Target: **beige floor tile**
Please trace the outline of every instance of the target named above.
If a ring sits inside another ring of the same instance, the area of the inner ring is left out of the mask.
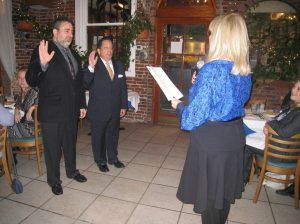
[[[183,137],[185,138],[178,138],[176,141],[174,146],[177,147],[182,147],[187,149],[189,145],[190,141],[190,140],[191,139],[187,138]]]
[[[193,210],[194,206],[193,204],[183,204],[182,212],[196,215],[200,215],[199,214],[194,212]]]
[[[82,220],[77,220],[73,223],[76,224],[92,224],[90,222],[80,221]]]
[[[13,194],[9,196],[9,199],[23,203],[29,205],[36,206],[34,207],[39,207],[52,197],[53,197],[53,194],[49,187],[47,183],[40,181],[35,180],[23,187],[23,192],[20,194]]]
[[[265,187],[266,189],[267,194],[269,198],[270,203],[276,203],[280,204],[289,205],[293,206],[294,202],[294,199],[288,196],[284,196],[282,195],[276,194],[275,189],[269,187]]]
[[[202,222],[201,216],[199,215],[195,215],[191,214],[181,213],[180,218],[178,224],[201,224]]]
[[[60,215],[47,211],[41,210],[37,210],[22,222],[22,224],[72,224],[74,221],[74,219],[70,218]]]
[[[257,204],[253,204],[252,200],[244,199],[239,199],[238,201],[237,199],[235,204],[231,206],[231,209],[229,215],[228,220],[231,221],[239,222],[247,224],[274,224],[274,221],[270,206],[267,202],[263,202],[259,201],[258,202]]]
[[[128,202],[111,198],[105,197],[98,197],[92,204],[80,217],[79,219],[82,220],[97,224],[103,223],[108,224],[125,224],[132,212],[136,206],[136,204],[131,202]]]
[[[162,166],[164,168],[179,170],[183,170],[183,166],[184,166],[185,159],[179,158],[168,156],[164,162]]]
[[[100,194],[101,194],[106,187],[111,183],[114,177],[113,176],[105,175],[97,173],[91,172],[85,172],[81,174],[86,175],[87,181],[88,182],[80,183],[74,180],[68,185],[68,187],[79,190],[91,193]]]
[[[122,177],[130,179],[142,181],[147,182],[151,182],[156,174],[158,170],[158,168],[156,167],[148,166],[137,164],[128,164],[126,168],[120,173],[119,177]]]
[[[76,146],[76,151],[78,152],[80,150],[85,150],[91,145],[88,143],[82,142],[78,140]]]
[[[106,172],[104,173],[100,171],[96,163],[95,162],[92,166],[87,169],[87,171],[99,173],[106,175],[113,176],[118,176],[120,173],[124,168],[116,168],[113,166],[108,164],[109,172]],[[124,163],[125,166],[128,164]]]
[[[147,144],[143,142],[141,142],[130,140],[125,140],[121,142],[118,146],[122,148],[135,151],[139,151],[143,149],[143,147]]]
[[[182,147],[174,146],[170,152],[168,156],[181,158],[184,159],[186,158],[187,150],[187,148]]]
[[[180,211],[182,206],[182,204],[176,197],[177,188],[159,185],[151,184],[145,193],[143,197],[140,202],[142,204],[173,210]]]
[[[92,156],[81,155],[77,154],[76,159],[76,163],[77,169],[81,170],[85,170],[89,167],[94,163],[94,160]]]
[[[79,217],[81,214],[91,203],[97,196],[97,195],[80,191],[72,189],[66,187],[62,189],[64,190],[63,195],[55,196],[42,206],[43,209],[57,213],[68,217],[75,218]]]
[[[137,141],[139,142],[143,142],[145,143],[150,141],[150,140],[153,136],[153,134],[151,135],[147,133],[134,133],[130,134],[127,138],[129,140]]]
[[[93,153],[91,144],[88,144],[84,143],[85,147],[77,149],[77,154],[89,156],[93,157]]]
[[[128,222],[128,224],[177,224],[179,216],[179,212],[158,208],[142,205],[138,205]]]
[[[146,190],[148,186],[148,183],[132,180],[121,178],[116,178],[106,189],[102,194],[102,195],[119,199],[134,202],[138,202]]]
[[[271,205],[276,222],[276,224],[299,224],[300,222],[300,214],[299,209],[296,209],[292,206],[283,205],[277,204],[271,204]]]
[[[119,148],[118,149],[118,156],[119,160],[126,162],[130,162],[135,156],[135,155],[139,152],[130,150]]]
[[[178,187],[181,175],[181,171],[167,169],[161,168],[156,175],[153,181],[153,183],[169,186],[176,187]]]
[[[148,143],[144,148],[142,151],[143,152],[154,154],[162,155],[164,156],[168,154],[171,149],[171,146],[167,145],[158,144],[152,143]]]
[[[165,145],[173,146],[176,140],[176,137],[170,136],[172,137],[168,137],[157,135],[153,137],[150,141],[152,143],[160,144]]]
[[[10,224],[19,223],[33,212],[37,209],[36,208],[26,205],[12,201],[5,199],[0,201],[0,223],[3,224]]]
[[[159,167],[161,166],[165,158],[165,156],[152,154],[146,153],[144,153],[140,152],[133,160],[132,162],[134,163],[146,165],[152,166]]]
[[[244,192],[243,193],[242,198],[247,199],[248,199],[252,200],[256,191],[257,183],[258,182],[252,182],[247,184]],[[259,199],[259,201],[263,201],[267,202],[268,200],[265,188],[263,187],[262,187],[258,201]]]
[[[21,177],[22,176],[30,178],[37,178],[39,176],[38,173],[38,169],[37,162],[34,160],[28,160],[27,162],[23,164],[19,167],[18,168],[18,173]],[[45,163],[42,162],[42,172],[44,173],[46,172],[46,168]]]

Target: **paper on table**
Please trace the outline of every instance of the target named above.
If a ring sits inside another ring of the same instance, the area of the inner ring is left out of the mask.
[[[154,78],[165,95],[168,101],[172,100],[173,98],[178,99],[179,99],[183,97],[183,95],[178,89],[172,82],[164,71],[161,67],[158,67],[146,66],[149,71]]]

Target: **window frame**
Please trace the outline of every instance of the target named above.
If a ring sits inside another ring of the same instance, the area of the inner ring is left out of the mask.
[[[105,23],[88,23],[88,1],[76,0],[75,1],[75,44],[79,46],[81,46],[82,51],[89,50],[91,49],[87,49],[87,27],[92,26],[97,26],[101,27],[110,26],[122,26],[125,24],[121,22]],[[131,47],[131,54],[129,66],[125,72],[126,76],[129,77],[135,77],[135,73],[136,45],[136,41],[134,41],[134,46]],[[131,15],[135,15],[134,14],[137,9],[137,0],[131,0]]]

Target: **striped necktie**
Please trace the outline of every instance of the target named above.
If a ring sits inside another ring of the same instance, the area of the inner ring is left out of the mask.
[[[71,58],[69,54],[71,53],[68,51],[69,50],[65,48],[65,52],[69,66],[70,70],[73,80],[75,79],[75,71],[73,63]]]

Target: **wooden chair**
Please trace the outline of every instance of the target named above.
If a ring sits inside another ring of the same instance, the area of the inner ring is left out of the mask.
[[[300,164],[300,133],[292,137],[287,139],[283,139],[279,137],[277,133],[268,125],[266,125],[268,132],[265,139],[265,147],[263,156],[257,155],[253,157],[250,179],[251,182],[253,176],[254,170],[254,166],[260,168],[259,178],[255,194],[253,200],[254,203],[256,203],[259,197],[264,179],[275,182],[280,183],[284,183],[286,187],[291,183],[295,183],[294,204],[295,208],[299,209],[299,198]],[[287,175],[287,179],[281,179],[265,175],[267,171],[274,173],[282,175]],[[294,175],[294,178],[290,179],[290,175]],[[292,159],[296,162],[291,162]],[[277,158],[278,162],[275,162]]]
[[[9,162],[8,162],[11,158],[11,154],[7,152],[7,148],[6,141],[7,130],[6,126],[4,126],[0,125],[0,165],[3,166],[3,169],[5,173],[5,176],[10,187],[12,183],[12,178],[10,173]]]
[[[21,138],[17,138],[11,139],[11,143],[12,147],[19,147],[20,150],[14,150],[13,154],[19,154],[31,156],[29,155],[36,155],[37,159],[38,171],[40,177],[42,174],[41,154],[43,150],[43,142],[42,138],[40,125],[37,119],[37,109],[38,108],[34,109],[34,137]]]

